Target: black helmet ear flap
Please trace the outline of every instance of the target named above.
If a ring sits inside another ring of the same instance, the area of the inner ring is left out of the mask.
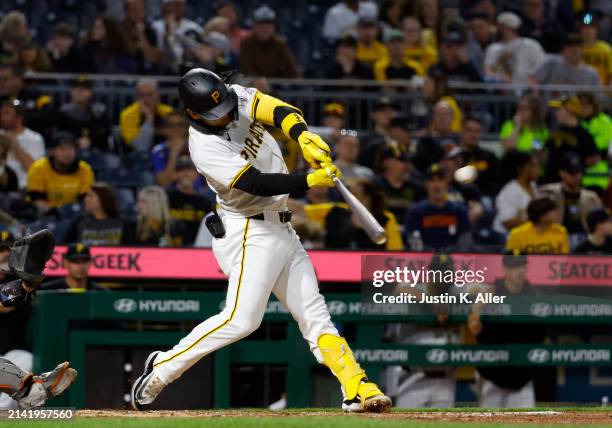
[[[44,277],[44,269],[47,262],[52,256],[55,245],[55,240],[52,233],[47,228],[15,241],[11,247],[11,251],[8,262],[10,273],[24,280],[35,283],[41,281]]]

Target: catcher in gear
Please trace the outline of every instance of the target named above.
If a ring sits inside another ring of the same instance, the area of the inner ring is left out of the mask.
[[[367,376],[356,360],[345,339],[341,337],[333,323],[324,299],[320,293],[313,266],[290,222],[291,214],[287,207],[288,193],[302,192],[313,186],[334,187],[333,176],[341,177],[341,172],[331,161],[329,146],[317,135],[310,132],[300,110],[292,105],[248,87],[232,83],[205,69],[192,69],[183,76],[179,84],[179,93],[189,120],[189,150],[193,162],[217,196],[218,208],[216,218],[209,218],[206,223],[214,238],[212,246],[217,262],[229,279],[225,309],[197,326],[173,348],[164,352],[156,351],[146,359],[144,373],[134,382],[132,390],[132,406],[138,410],[152,403],[165,386],[176,379],[203,357],[248,335],[260,326],[270,294],[274,293],[298,323],[301,332],[317,360],[328,367],[339,381],[343,395],[342,407],[345,411],[364,412],[385,412],[391,408],[391,400]],[[279,146],[265,126],[278,128],[289,138],[299,144],[303,157],[314,170],[305,174],[289,174]]]
[[[0,286],[0,304],[5,308],[17,308],[22,305],[31,304],[37,287],[44,278],[43,272],[45,265],[52,255],[54,247],[54,238],[50,231],[45,229],[16,241],[12,244],[8,264],[8,275],[14,279]],[[0,356],[0,392],[6,393],[17,402],[19,407],[25,409],[41,406],[50,398],[60,395],[74,382],[77,376],[76,370],[70,368],[68,362],[64,362],[55,367],[52,371],[37,375],[23,371],[9,360]]]

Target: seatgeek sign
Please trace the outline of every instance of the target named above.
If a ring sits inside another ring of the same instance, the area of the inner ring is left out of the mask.
[[[93,278],[194,280],[226,280],[225,276],[219,267],[211,249],[178,248],[95,247],[91,249],[93,259],[90,273]],[[571,285],[607,287],[612,285],[612,256],[530,256],[527,270],[528,280],[533,284],[545,286]],[[429,266],[432,253],[392,253],[349,251],[323,251],[308,251],[319,280],[325,282],[343,282],[360,283],[363,272],[368,272],[369,266],[362,266],[362,255],[375,256],[363,260],[376,260],[376,264],[391,269],[408,266],[412,269]],[[500,254],[452,254],[457,269],[474,269],[485,268],[487,282],[503,276]],[[46,274],[51,277],[66,275],[62,265],[62,255],[66,252],[66,247],[56,247],[51,260],[47,265]]]

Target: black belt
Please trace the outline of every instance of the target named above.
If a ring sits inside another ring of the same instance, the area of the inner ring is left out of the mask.
[[[280,222],[283,223],[287,223],[291,221],[292,216],[292,212],[291,210],[287,210],[287,211],[278,212]],[[260,213],[255,215],[248,217],[249,219],[260,220],[265,220],[264,213]]]

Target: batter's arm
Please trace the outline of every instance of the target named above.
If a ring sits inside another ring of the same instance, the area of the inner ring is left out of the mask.
[[[256,168],[250,164],[247,168],[231,186],[254,195],[263,196],[270,196],[294,193],[303,191],[308,189],[307,174],[262,173]]]
[[[268,196],[288,194],[294,192],[303,191],[311,187],[318,186],[334,187],[334,177],[341,177],[341,171],[333,164],[326,165],[322,168],[308,174],[262,173],[250,164],[247,166],[232,183],[231,186],[252,194],[262,196]]]
[[[277,128],[282,130],[285,136],[295,141],[300,145],[305,159],[313,168],[318,169],[321,163],[331,164],[330,150],[329,146],[317,135],[309,131],[305,120],[301,111],[297,108],[276,98],[257,91],[253,99],[251,107],[251,118],[257,121]]]

